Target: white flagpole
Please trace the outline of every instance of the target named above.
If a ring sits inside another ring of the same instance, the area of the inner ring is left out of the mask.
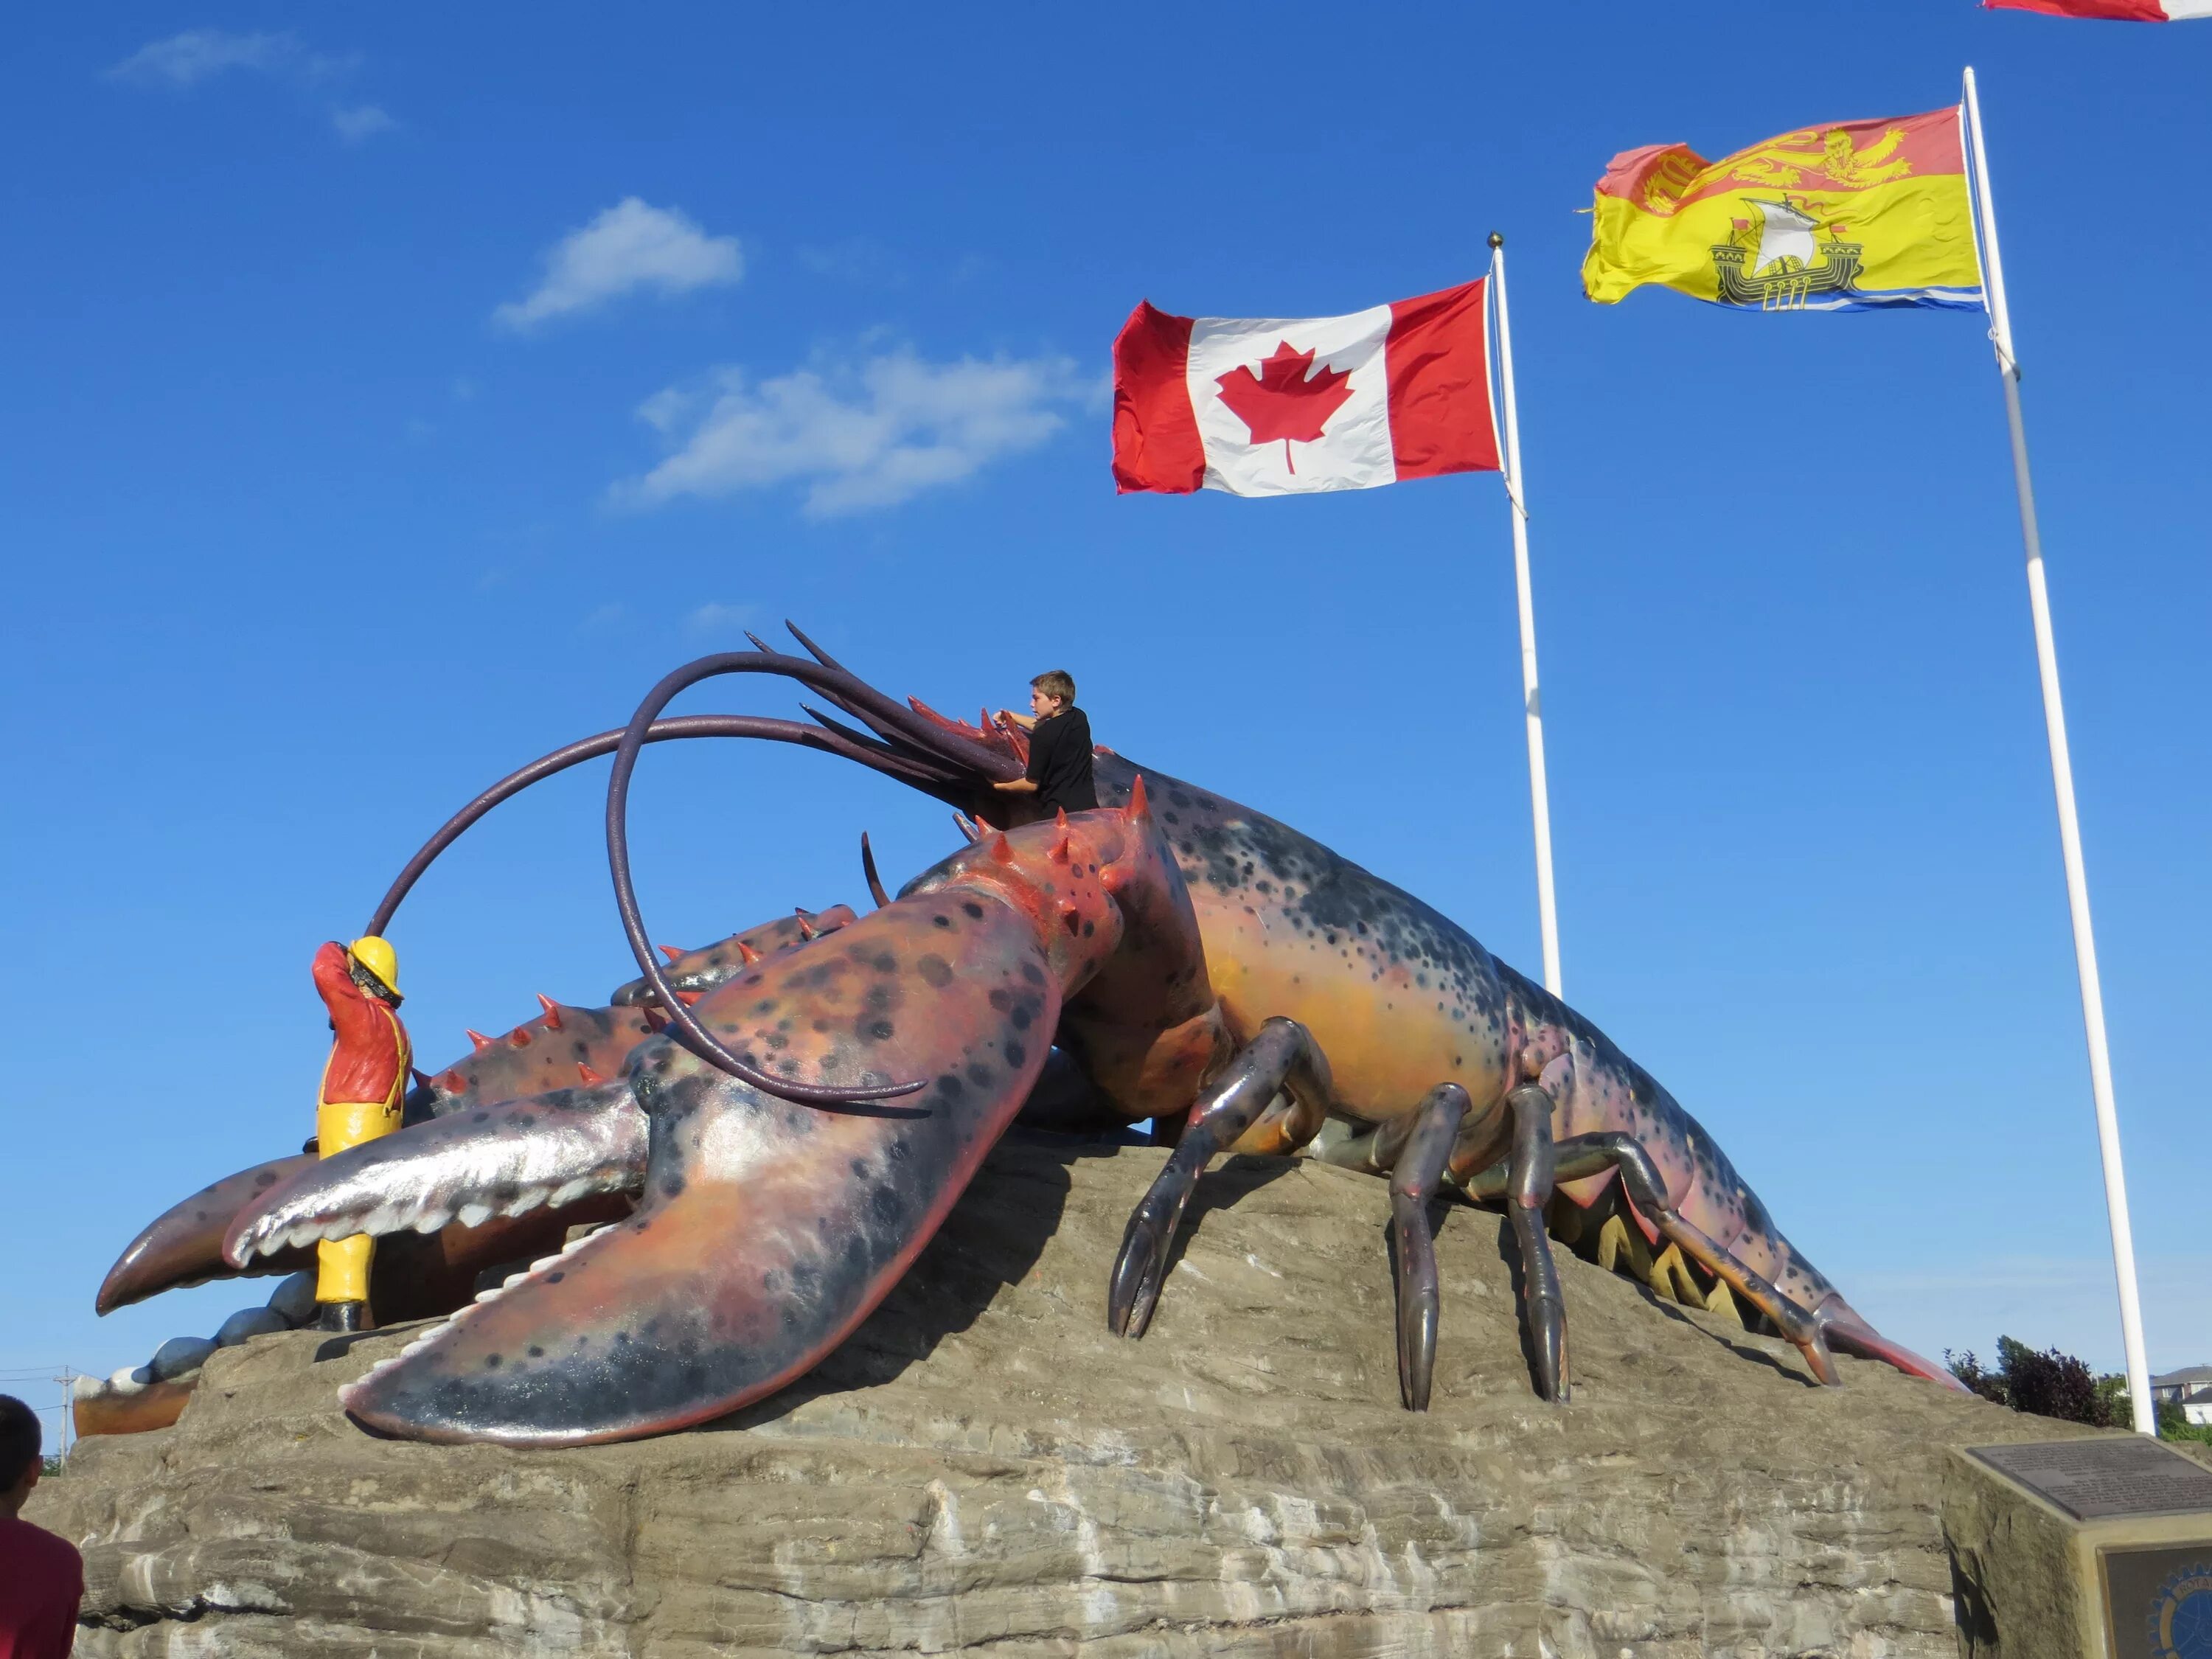
[[[2004,391],[2025,550],[2027,573],[2086,1032],[2118,1288],[2130,1395],[2137,1431],[2156,1437],[2155,1416],[2149,1390],[2136,1273],[2101,994],[2057,666],[2018,386],[2020,372],[2011,333],[1974,71],[1969,66],[1964,78],[1966,115],[1971,137],[1991,332]]]
[[[1553,996],[1563,996],[1553,881],[1553,860],[1527,531],[1527,514],[1521,461],[1502,235],[1493,231],[1488,239],[1492,255],[1490,276],[1495,301],[1504,433],[1505,482],[1511,509],[1522,676],[1535,844],[1544,982]]]

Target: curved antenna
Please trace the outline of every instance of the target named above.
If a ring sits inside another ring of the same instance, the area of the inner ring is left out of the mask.
[[[862,831],[860,838],[860,850],[865,879],[877,907],[880,909],[892,902],[880,878],[866,831]]]
[[[938,748],[927,724],[843,672],[763,648],[756,653],[722,653],[699,659],[669,673],[647,694],[621,736],[610,779],[605,819],[609,862],[620,917],[633,954],[672,1026],[681,1032],[693,1052],[762,1092],[795,1103],[833,1106],[890,1099],[916,1092],[927,1079],[874,1086],[837,1086],[799,1084],[761,1071],[724,1048],[699,1022],[665,977],[636,902],[627,841],[627,793],[635,764],[659,712],[679,693],[702,680],[725,674],[767,672],[799,679],[882,732],[884,722],[921,748]]]
[[[645,738],[647,743],[702,738],[747,738],[794,744],[850,758],[957,805],[963,798],[954,773],[925,757],[902,752],[848,728],[828,729],[790,720],[754,716],[710,715],[684,717],[653,722]],[[616,729],[580,739],[542,757],[496,781],[449,818],[411,858],[386,892],[363,933],[382,936],[404,899],[427,870],[459,837],[497,805],[538,782],[618,747],[624,732]]]

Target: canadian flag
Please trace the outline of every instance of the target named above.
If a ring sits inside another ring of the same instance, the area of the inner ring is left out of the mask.
[[[1502,470],[1489,386],[1484,279],[1433,294],[1343,316],[1301,319],[1196,319],[1172,315],[1141,302],[1115,341],[1114,473],[1119,491],[1191,492],[1204,487],[1248,496],[1358,489],[1455,472]]]
[[[2071,17],[2124,21],[2162,21],[2212,17],[2212,0],[1984,0],[1984,9],[2016,9]]]

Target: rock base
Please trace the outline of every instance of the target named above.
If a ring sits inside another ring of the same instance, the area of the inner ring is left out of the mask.
[[[1459,1207],[1441,1230],[1443,1322],[1431,1412],[1399,1408],[1382,1182],[1306,1161],[1234,1159],[1203,1184],[1150,1334],[1127,1343],[1103,1328],[1104,1281],[1127,1218],[1165,1154],[1038,1139],[1002,1145],[906,1280],[844,1347],[803,1383],[710,1427],[643,1443],[538,1453],[378,1440],[342,1416],[333,1390],[406,1341],[413,1327],[349,1340],[295,1331],[219,1352],[175,1427],[84,1444],[65,1477],[40,1486],[26,1516],[81,1543],[90,1577],[79,1655],[459,1659],[550,1653],[665,1659],[759,1654],[1067,1656],[1446,1656],[1953,1655],[1957,1649],[1938,1504],[1945,1449],[2067,1431],[1849,1358],[1840,1390],[1814,1387],[1794,1352],[1561,1254],[1576,1395],[1564,1409],[1535,1399],[1518,1317],[1515,1251],[1502,1218]]]

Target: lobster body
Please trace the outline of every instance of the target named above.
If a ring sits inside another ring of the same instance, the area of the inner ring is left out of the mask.
[[[1147,768],[1158,817],[1188,885],[1214,985],[1232,1034],[1248,1042],[1267,1018],[1289,1017],[1305,1026],[1328,1056],[1335,1091],[1328,1109],[1340,1127],[1316,1143],[1318,1156],[1363,1165],[1375,1129],[1410,1115],[1440,1081],[1465,1087],[1475,1106],[1448,1169],[1456,1177],[1486,1167],[1501,1151],[1492,1109],[1512,1087],[1565,1059],[1554,1132],[1561,1137],[1611,1131],[1635,1135],[1659,1167],[1677,1208],[1805,1307],[1845,1309],[1833,1285],[1791,1245],[1717,1142],[1686,1109],[1583,1016],[1494,957],[1467,931],[1419,899],[1279,821]],[[1094,761],[1102,802],[1124,803],[1139,768],[1122,757],[1102,753]],[[1615,1184],[1611,1172],[1564,1183],[1559,1190],[1586,1209]]]

